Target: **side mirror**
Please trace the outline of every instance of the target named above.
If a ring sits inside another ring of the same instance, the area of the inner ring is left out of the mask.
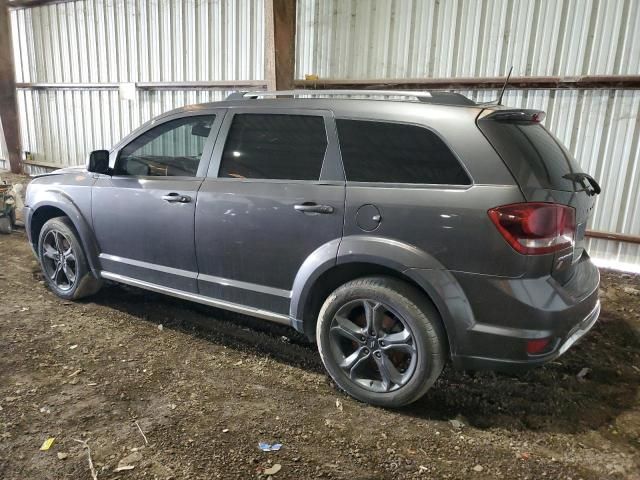
[[[191,131],[191,135],[196,136],[207,138],[209,136],[211,129],[210,125],[209,127],[205,122],[201,122],[193,125]]]
[[[87,166],[87,170],[94,173],[107,174],[109,173],[109,152],[106,150],[95,150],[90,153],[88,162]]]

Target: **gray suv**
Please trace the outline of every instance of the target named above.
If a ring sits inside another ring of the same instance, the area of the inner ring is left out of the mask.
[[[541,364],[559,356],[592,327],[599,316],[599,274],[584,248],[585,227],[600,189],[594,178],[580,171],[566,149],[541,124],[544,112],[478,104],[455,93],[290,91],[237,93],[220,102],[181,108],[160,116],[133,132],[109,151],[92,151],[87,167],[63,169],[34,179],[27,189],[25,216],[28,236],[51,290],[64,299],[78,299],[95,293],[104,281],[118,282],[291,326],[316,343],[325,367],[338,386],[359,400],[392,408],[418,400],[434,383],[448,360],[458,369],[503,369]],[[354,93],[366,98],[342,98]]]

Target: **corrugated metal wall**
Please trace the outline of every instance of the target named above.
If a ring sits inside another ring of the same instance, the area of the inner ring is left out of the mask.
[[[26,9],[16,9],[11,12],[17,83],[87,83],[176,82],[226,80],[260,80],[264,78],[264,6],[262,0],[80,0],[72,2]],[[84,163],[86,154],[93,149],[109,147],[133,129],[160,113],[187,104],[220,100],[231,92],[208,89],[162,90],[137,90],[133,100],[121,100],[117,88],[102,90],[18,89],[18,97],[24,150],[31,152],[35,162],[52,165],[78,165]]]
[[[499,76],[513,64],[515,76],[606,74],[640,74],[640,1],[629,0],[298,0],[296,75],[316,74],[323,78],[390,78]],[[107,82],[261,80],[264,74],[264,2],[247,0],[80,0],[73,2],[29,9],[17,9],[11,12],[18,82]],[[593,90],[571,91],[508,91],[507,101],[510,105],[538,107],[548,112],[546,124],[567,144],[585,169],[601,180],[604,192],[598,199],[592,229],[640,235],[640,91]],[[32,152],[35,161],[53,165],[82,165],[87,151],[110,145],[140,124],[158,114],[181,105],[221,99],[229,92],[216,90],[137,90],[133,101],[120,100],[117,90],[20,89],[18,95],[24,149]],[[590,248],[600,257],[640,265],[640,247],[592,239]],[[496,97],[496,91],[465,92],[484,101]]]
[[[640,2],[635,0],[323,0],[298,0],[296,73],[300,79],[306,74],[316,74],[323,78],[361,78],[481,77],[505,75],[510,66],[514,65],[514,76],[578,75],[587,74],[637,74],[640,70]]]
[[[87,153],[94,149],[109,148],[131,131],[143,123],[164,112],[183,105],[202,103],[220,100],[230,92],[215,90],[160,90],[156,91],[138,90],[134,101],[120,100],[118,90],[26,90],[19,90],[18,98],[24,151],[30,151],[35,162],[42,164],[40,168],[31,166],[30,173],[39,173],[49,170],[51,166],[81,165],[85,163]]]
[[[12,12],[12,21],[18,82],[128,82],[263,79],[263,1],[225,0],[79,0],[78,1],[28,9],[17,9]]]
[[[413,0],[378,1],[358,0],[298,0],[296,75],[315,74],[322,78],[429,78],[501,76],[514,66],[514,76],[640,75],[640,2],[633,0]],[[520,90],[507,92],[504,103],[517,107],[539,108],[547,112],[546,124],[568,146],[584,169],[594,175],[602,184],[603,194],[599,196],[590,229],[640,235],[640,90]],[[590,251],[598,258],[640,266],[640,246],[605,240],[590,240]],[[497,91],[462,91],[471,98],[487,101],[497,98]]]

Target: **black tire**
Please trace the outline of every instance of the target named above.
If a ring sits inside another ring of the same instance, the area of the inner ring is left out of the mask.
[[[13,224],[10,217],[8,216],[1,216],[0,219],[0,233],[5,234],[11,234],[13,230]]]
[[[440,316],[431,302],[421,291],[402,281],[391,277],[367,277],[348,282],[337,289],[326,299],[320,311],[316,331],[319,352],[326,370],[340,388],[353,397],[366,403],[389,408],[396,408],[414,402],[424,395],[438,378],[448,358],[446,336]],[[343,328],[344,312],[356,312],[361,301],[363,312],[350,320],[349,328]],[[400,347],[404,350],[398,366],[391,353]],[[372,324],[389,325],[389,327],[375,327],[371,332],[361,324],[370,325],[368,318],[372,319]],[[355,339],[351,334],[353,327],[362,328]],[[364,371],[363,378],[354,373],[355,368]],[[391,341],[383,342],[384,338],[391,339],[396,340],[402,337],[402,342]],[[377,367],[379,380],[373,379]],[[352,361],[356,365],[350,369]],[[389,369],[389,361],[394,369]],[[335,317],[340,311],[339,320]],[[377,329],[376,335],[371,334]],[[351,360],[356,355],[357,360]]]
[[[101,281],[94,276],[90,269],[80,241],[71,221],[66,217],[57,217],[49,220],[42,227],[38,242],[38,256],[45,281],[53,292],[61,298],[69,300],[76,300],[96,293],[101,287]]]

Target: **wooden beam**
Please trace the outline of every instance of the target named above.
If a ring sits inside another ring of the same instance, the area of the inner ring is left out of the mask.
[[[262,80],[233,80],[229,81],[193,81],[171,82],[135,82],[135,88],[142,90],[187,90],[196,89],[223,90],[246,89],[254,90],[258,89],[263,90],[266,86],[266,81]],[[118,90],[121,84],[117,83],[31,83],[27,82],[23,83],[16,83],[16,88],[20,89],[43,90]]]
[[[456,89],[497,89],[503,87],[505,77],[459,77],[453,78],[375,79],[330,79],[308,80],[294,80],[295,87],[301,88],[334,89],[407,89],[437,90]],[[640,75],[588,75],[590,76],[568,77],[534,76],[524,77],[511,77],[507,88],[532,89],[640,89]]]
[[[296,4],[296,0],[265,0],[265,20],[266,26],[265,31],[266,35],[265,42],[265,76],[269,90],[289,90],[293,88],[295,60]]]
[[[640,244],[640,236],[636,235],[620,234],[621,233],[606,232],[587,230],[585,236],[593,238],[611,240],[623,242],[636,244]]]
[[[10,169],[14,173],[22,173],[22,152],[17,103],[14,60],[12,48],[11,29],[8,4],[6,0],[0,0],[0,119],[9,156]]]

